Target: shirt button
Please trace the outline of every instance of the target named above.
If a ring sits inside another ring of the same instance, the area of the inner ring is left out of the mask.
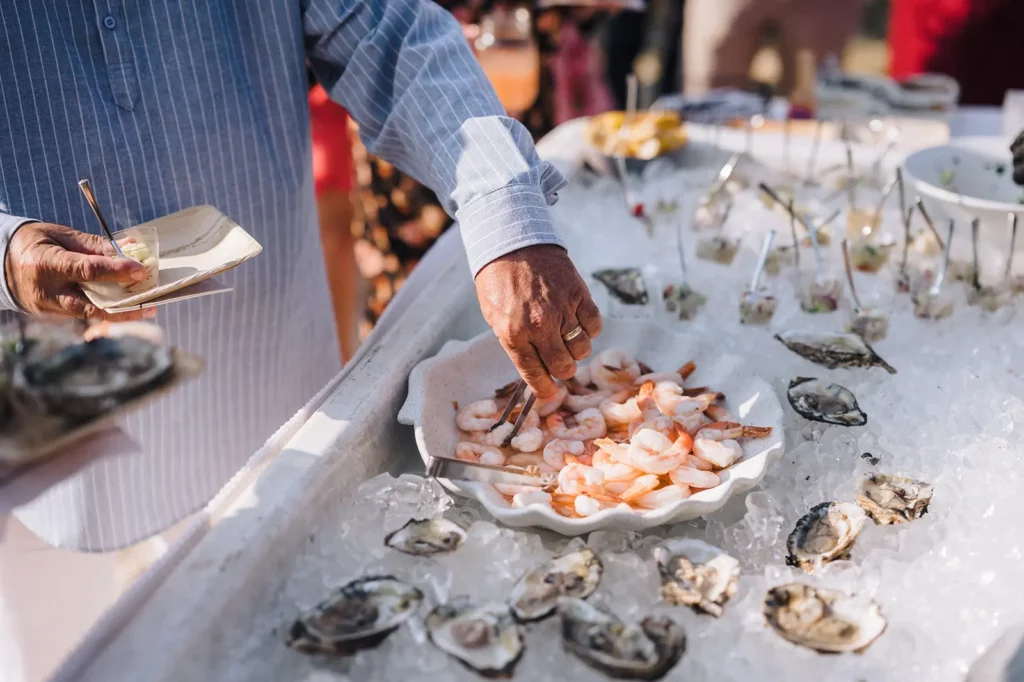
[[[103,22],[104,27],[109,30],[113,30],[116,28],[117,24],[116,20],[113,16],[109,14],[104,17]]]

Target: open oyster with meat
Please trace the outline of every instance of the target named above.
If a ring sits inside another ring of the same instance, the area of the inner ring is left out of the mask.
[[[697,367],[692,362],[674,370],[655,371],[625,351],[609,349],[597,354],[589,364],[579,366],[576,376],[560,385],[557,395],[530,411],[518,436],[505,448],[503,427],[490,431],[508,402],[509,388],[500,387],[493,397],[458,406],[455,418],[461,433],[454,457],[487,464],[526,466],[556,476],[557,484],[551,491],[527,486],[494,484],[494,488],[513,508],[545,504],[567,518],[587,517],[612,508],[644,512],[668,507],[700,491],[721,485],[721,473],[743,458],[742,440],[768,437],[773,429],[743,423],[727,409],[724,395],[706,386],[689,386],[688,380]]]
[[[160,336],[148,331],[153,325],[134,324],[145,329],[127,333],[93,334],[83,337],[83,329],[77,325],[36,320],[20,323],[18,331],[4,334],[3,385],[7,404],[16,403],[21,420],[33,424],[39,420],[55,419],[77,424],[111,411],[120,405],[169,381],[174,374],[175,356]]]

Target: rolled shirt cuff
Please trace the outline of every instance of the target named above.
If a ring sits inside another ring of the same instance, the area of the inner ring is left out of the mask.
[[[478,197],[460,209],[456,214],[473,277],[488,263],[511,252],[530,246],[550,244],[566,247],[555,230],[549,209],[557,200],[557,192],[568,183],[552,165],[546,163],[539,184],[511,184]]]
[[[6,278],[6,262],[10,241],[14,234],[22,225],[39,221],[34,219],[4,214],[0,214],[0,251],[3,257],[2,263],[4,266],[3,275],[0,279],[0,310],[23,311],[14,298]]]

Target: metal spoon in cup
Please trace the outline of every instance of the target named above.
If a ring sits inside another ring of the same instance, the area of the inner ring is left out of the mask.
[[[81,179],[78,184],[80,188],[96,217],[105,235],[111,244],[117,257],[123,258],[127,258],[115,240],[102,214],[90,183],[88,179]]]

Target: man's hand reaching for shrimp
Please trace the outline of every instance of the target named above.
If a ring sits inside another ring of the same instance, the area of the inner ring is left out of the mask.
[[[553,378],[566,380],[575,375],[577,362],[586,358],[591,352],[591,340],[600,334],[602,327],[601,315],[586,286],[565,250],[555,245],[538,245],[524,248],[501,257],[487,264],[476,276],[475,285],[483,316],[494,331],[522,377],[539,399],[550,397],[558,390]],[[578,324],[584,332],[569,341],[564,339]]]

